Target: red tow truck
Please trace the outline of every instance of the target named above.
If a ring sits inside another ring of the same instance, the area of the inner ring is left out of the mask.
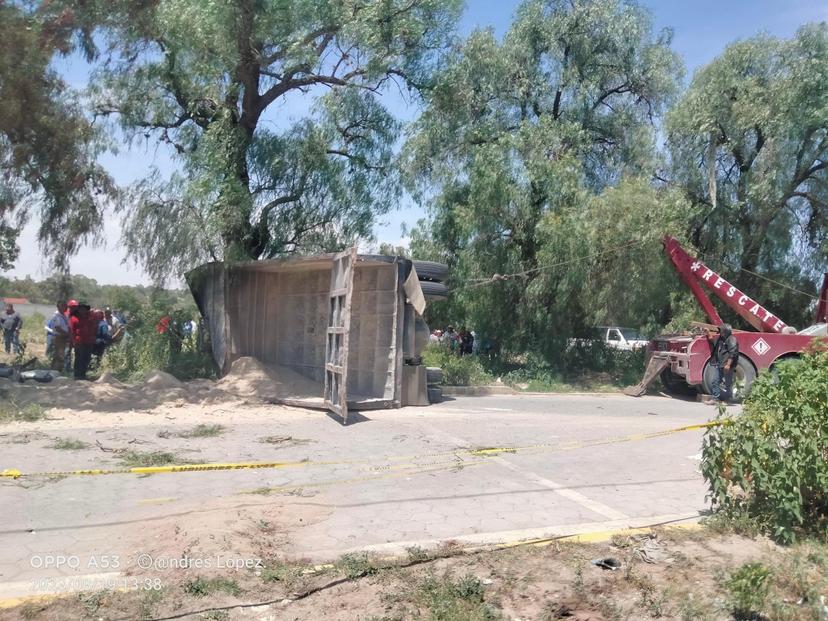
[[[757,375],[781,361],[799,357],[813,339],[828,336],[828,272],[825,276],[816,310],[814,325],[798,332],[702,262],[687,253],[675,238],[667,236],[663,239],[664,250],[681,278],[690,289],[713,326],[724,323],[703,288],[702,283],[757,331],[734,330],[740,353],[734,376],[733,398],[738,401],[748,394]],[[697,333],[660,335],[651,341],[648,347],[648,362],[644,377],[640,383],[623,391],[630,396],[641,396],[655,379],[659,376],[667,391],[678,394],[702,393],[711,394],[716,372],[711,361],[711,347],[706,337]]]

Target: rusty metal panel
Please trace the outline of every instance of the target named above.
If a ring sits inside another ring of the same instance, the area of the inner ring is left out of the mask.
[[[209,263],[193,270],[186,275],[186,280],[204,321],[204,326],[209,334],[212,357],[221,371],[225,372],[229,367],[227,323],[225,285],[226,271],[222,263]]]
[[[327,409],[341,417],[343,424],[347,424],[348,414],[347,388],[348,344],[350,329],[354,272],[357,254],[356,247],[334,256],[331,271],[329,298],[329,319],[326,331],[325,379],[324,388],[324,402]]]

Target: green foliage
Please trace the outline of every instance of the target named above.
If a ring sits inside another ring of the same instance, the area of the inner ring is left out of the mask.
[[[40,282],[28,277],[17,279],[10,279],[0,276],[0,291],[3,297],[23,297],[33,303],[53,305],[59,300],[67,300],[72,298],[88,303],[94,307],[109,307],[130,314],[137,312],[144,306],[151,303],[156,305],[163,304],[172,308],[181,308],[194,305],[189,290],[166,290],[148,286],[100,285],[95,279],[80,275],[59,274],[48,277]],[[30,324],[33,319],[26,319]]]
[[[792,39],[784,40],[764,34],[731,44],[715,60],[698,71],[685,95],[667,117],[672,180],[683,188],[698,210],[688,230],[695,245],[722,264],[732,266],[734,282],[795,325],[806,323],[808,299],[752,275],[754,271],[813,294],[812,274],[821,271],[828,259],[828,95],[828,24],[804,25]]]
[[[719,427],[709,430],[704,439],[702,471],[709,486],[714,506],[727,517],[743,521],[748,518],[770,535],[783,542],[791,542],[805,532],[824,536],[828,524],[828,462],[825,458],[828,441],[828,352],[824,350],[804,355],[801,361],[787,361],[774,366],[774,371],[759,376],[741,415]]]
[[[438,344],[430,344],[422,354],[423,364],[430,367],[438,367],[442,369],[444,374],[444,384],[457,386],[486,385],[492,383],[493,377],[485,370],[478,357],[474,356],[464,356],[460,357],[457,353],[453,352],[446,346]]]
[[[415,594],[414,601],[428,612],[427,618],[435,621],[492,621],[503,618],[499,611],[484,601],[485,588],[479,579],[472,575],[461,576],[457,581],[448,575],[439,578],[430,574],[418,586]]]
[[[658,230],[682,217],[671,212],[681,201],[665,190],[666,199],[641,181],[593,206],[592,198],[623,176],[647,175],[655,168],[652,116],[661,112],[676,90],[681,69],[677,56],[669,48],[670,32],[653,33],[650,15],[638,3],[613,0],[530,0],[522,3],[502,43],[489,31],[474,31],[440,74],[403,153],[410,187],[431,215],[412,235],[412,255],[449,262],[453,295],[443,312],[474,327],[479,334],[490,335],[505,353],[544,352],[550,360],[561,350],[552,343],[586,325],[603,305],[590,298],[590,276],[600,280],[601,263],[627,258],[606,256],[594,266],[583,257],[641,239],[641,223],[650,241],[666,231]],[[636,328],[658,316],[668,293],[660,292],[633,324]],[[612,304],[609,310],[629,317],[639,309]],[[619,290],[619,281],[597,283],[608,293]],[[483,283],[495,274],[519,274],[509,279]],[[635,216],[620,224],[630,206],[636,207]],[[640,302],[645,297],[631,292],[624,297]],[[638,205],[636,194],[647,195]]]
[[[731,573],[727,580],[726,585],[729,594],[731,606],[736,619],[742,621],[748,621],[759,618],[759,614],[763,608],[769,592],[770,586],[769,579],[772,575],[772,571],[760,563],[746,563]]]
[[[125,467],[145,467],[162,466],[185,463],[196,463],[192,461],[182,460],[172,453],[159,451],[145,452],[129,450],[119,455],[119,459]]]
[[[299,585],[303,579],[307,566],[299,564],[284,562],[280,560],[276,560],[268,563],[261,573],[261,579],[265,582],[281,582],[288,591],[293,591],[297,585]]]
[[[221,577],[209,578],[198,576],[194,579],[189,580],[182,585],[184,593],[193,597],[204,597],[216,593],[225,593],[236,597],[242,593],[242,589],[235,580]]]
[[[166,311],[150,308],[145,308],[131,317],[124,339],[109,348],[103,360],[103,369],[112,373],[118,378],[125,381],[137,381],[143,379],[147,372],[156,369],[170,373],[182,380],[206,377],[215,377],[217,371],[209,353],[200,350],[195,334],[186,335],[181,327],[195,315],[192,311]],[[170,327],[165,333],[159,332],[159,323],[163,317],[170,317]]]
[[[60,78],[51,65],[53,54],[69,52],[71,28],[66,27],[71,17],[38,10],[41,3],[1,2],[0,10],[0,96],[4,104],[0,108],[0,199],[0,269],[10,269],[17,257],[16,237],[35,206],[39,207],[39,240],[46,255],[54,265],[60,266],[86,242],[95,240],[101,224],[104,199],[114,193],[111,180],[96,160],[100,150],[97,131],[86,117],[77,97]]]
[[[348,553],[341,556],[336,563],[336,567],[349,579],[355,579],[374,574],[378,571],[377,567],[373,564],[369,556],[364,553]]]
[[[459,0],[391,0],[376,2],[263,1],[240,4],[231,1],[171,0],[137,4],[128,0],[84,4],[63,0],[51,5],[70,5],[79,19],[99,28],[94,42],[105,42],[107,56],[94,75],[92,92],[97,113],[111,116],[130,139],[156,138],[181,165],[174,175],[151,174],[132,186],[121,205],[125,218],[124,244],[158,281],[210,259],[243,260],[316,250],[333,250],[360,237],[370,237],[373,219],[396,203],[398,191],[393,153],[401,126],[384,107],[381,96],[389,89],[425,87],[460,14]]]
[[[177,437],[188,439],[195,438],[216,437],[224,433],[225,429],[222,425],[216,424],[200,424],[191,429],[174,434]]]
[[[44,327],[45,321],[45,317],[39,313],[35,313],[23,318],[23,324],[19,336],[19,340],[23,354],[20,361],[27,360],[34,355],[35,345],[45,348],[45,340],[46,340]],[[24,351],[29,351],[30,355],[26,356]]]
[[[46,409],[38,403],[20,403],[4,394],[0,394],[0,422],[9,422],[13,421],[30,422],[34,422],[45,418],[46,414]]]
[[[88,447],[88,443],[72,438],[56,438],[49,448],[60,450],[82,450]]]
[[[625,386],[639,381],[644,370],[645,350],[625,351],[612,348],[600,341],[580,341],[561,346],[558,354],[550,359],[538,354],[527,354],[520,365],[503,365],[503,381],[511,385],[526,385],[526,390],[541,392],[554,392],[586,387],[592,389],[610,385]]]

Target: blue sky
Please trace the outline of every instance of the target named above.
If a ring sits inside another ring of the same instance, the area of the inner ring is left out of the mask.
[[[674,30],[673,48],[683,57],[689,80],[694,70],[712,60],[730,42],[765,31],[777,36],[790,37],[803,23],[828,20],[828,2],[823,0],[644,0],[643,4],[651,10],[656,29],[668,27]],[[105,247],[85,248],[71,262],[72,271],[95,278],[102,284],[146,284],[148,280],[139,267],[123,263],[124,253],[119,244],[119,220],[110,215],[105,222]],[[163,150],[151,145],[120,149],[119,153],[103,155],[102,161],[119,183],[127,183],[141,177],[153,163],[164,170],[171,164]],[[519,0],[468,0],[460,26],[461,34],[465,35],[479,27],[493,27],[499,37],[507,30]],[[374,230],[379,242],[403,243],[400,230],[404,224],[412,225],[425,214],[408,199],[404,199],[396,211],[384,217]],[[21,255],[15,269],[3,275],[10,276],[41,278],[45,276],[44,267],[35,239],[36,222],[31,222],[20,238]],[[84,88],[90,67],[76,56],[59,64],[68,82],[75,88]],[[388,104],[401,117],[410,118],[416,115],[416,109],[405,105],[398,97]]]

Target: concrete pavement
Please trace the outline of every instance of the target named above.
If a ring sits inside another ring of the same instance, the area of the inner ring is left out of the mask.
[[[600,442],[705,422],[715,411],[698,403],[660,397],[507,395],[457,398],[439,406],[364,413],[365,420],[343,428],[323,413],[276,406],[248,405],[205,413],[205,422],[226,427],[219,437],[181,438],[174,434],[193,428],[164,417],[137,417],[113,430],[99,424],[87,427],[81,417],[50,430],[48,420],[0,428],[0,468],[18,468],[24,472],[119,467],[119,449],[171,452],[184,461],[220,462],[267,461],[293,462],[290,468],[148,475],[123,475],[5,480],[0,485],[0,502],[5,516],[0,531],[0,599],[46,592],[106,579],[103,586],[131,586],[130,582],[148,575],[163,576],[170,558],[207,558],[214,568],[240,562],[287,556],[324,562],[351,550],[399,551],[414,545],[425,547],[449,540],[482,543],[619,528],[692,518],[705,509],[705,487],[698,471],[701,430],[610,444]],[[72,451],[49,448],[57,437],[86,441],[88,448]],[[515,452],[473,450],[518,447]]]

